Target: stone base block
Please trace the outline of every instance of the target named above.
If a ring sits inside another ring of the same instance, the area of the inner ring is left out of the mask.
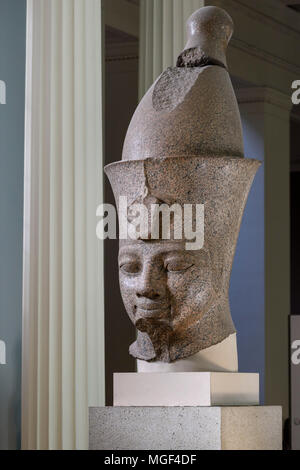
[[[226,373],[204,372],[185,372],[183,373],[120,373],[114,374],[114,406],[233,406],[240,405],[253,406],[259,405],[259,374],[249,373]]]
[[[89,443],[90,450],[202,450],[282,450],[282,412],[281,407],[103,407],[101,408],[90,408]]]

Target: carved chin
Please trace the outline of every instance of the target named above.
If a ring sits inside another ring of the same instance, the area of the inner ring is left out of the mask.
[[[132,347],[134,351],[130,350],[131,354],[136,355],[137,350],[141,352],[139,341],[142,341],[143,345],[143,350],[146,354],[147,357],[138,357],[141,359],[149,361],[150,360],[159,360],[165,362],[170,362],[170,338],[172,334],[172,329],[169,322],[159,320],[139,319],[136,323],[136,328],[142,333]]]
[[[169,363],[192,356],[200,351],[208,348],[221,342],[236,331],[231,318],[229,307],[228,297],[218,299],[217,303],[213,305],[203,315],[195,317],[194,321],[189,324],[181,325],[181,329],[174,329],[174,325],[170,322],[154,319],[138,319],[135,325],[138,330],[137,340],[130,346],[130,354],[136,358],[142,360],[149,362],[154,362],[159,361]]]

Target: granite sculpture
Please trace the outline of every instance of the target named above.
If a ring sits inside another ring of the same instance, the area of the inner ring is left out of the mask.
[[[204,7],[194,13],[188,21],[188,42],[175,67],[169,67],[156,81],[141,101],[131,121],[124,144],[122,161],[108,165],[105,170],[110,180],[118,208],[120,197],[127,197],[127,219],[131,224],[137,202],[149,209],[152,205],[170,207],[176,204],[183,208],[187,205],[204,206],[204,243],[199,250],[187,250],[185,233],[181,238],[175,237],[175,216],[171,217],[170,237],[164,237],[161,228],[156,239],[148,230],[141,230],[139,237],[120,240],[119,264],[121,293],[128,315],[137,329],[137,340],[130,346],[130,352],[135,358],[150,362],[159,361],[170,363],[193,355],[200,351],[220,343],[234,333],[235,329],[231,316],[228,295],[231,270],[241,222],[248,194],[260,162],[244,158],[242,128],[238,106],[227,68],[226,50],[233,32],[233,21],[224,10],[214,7]],[[192,226],[197,226],[197,211],[192,211]]]

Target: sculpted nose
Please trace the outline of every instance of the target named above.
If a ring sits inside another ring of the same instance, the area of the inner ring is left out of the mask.
[[[158,300],[164,297],[166,293],[166,287],[164,278],[163,274],[160,270],[156,269],[151,266],[146,266],[143,271],[142,277],[140,275],[139,282],[137,288],[136,294],[138,298],[144,297],[153,300]]]
[[[137,297],[139,298],[143,297],[148,298],[152,300],[157,300],[161,297],[159,293],[154,289],[150,288],[145,288],[143,289],[142,289],[137,292]]]

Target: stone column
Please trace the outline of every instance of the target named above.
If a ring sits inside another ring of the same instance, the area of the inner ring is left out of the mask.
[[[265,405],[282,404],[284,417],[288,417],[288,386],[289,382],[288,371],[288,316],[290,312],[290,224],[289,197],[290,145],[290,121],[291,97],[269,88],[253,88],[241,88],[237,91],[243,124],[246,157],[262,159],[264,165],[256,179],[245,213],[232,277],[231,296],[233,315],[239,333],[240,363],[241,369],[258,369],[264,378]],[[248,326],[246,331],[243,326],[246,322]]]
[[[102,115],[101,0],[44,0],[27,0],[27,22],[25,146],[24,256],[23,321],[22,441],[23,449],[86,449],[88,445],[88,406],[104,405],[104,315],[103,248],[95,233],[97,205],[102,202]]]

